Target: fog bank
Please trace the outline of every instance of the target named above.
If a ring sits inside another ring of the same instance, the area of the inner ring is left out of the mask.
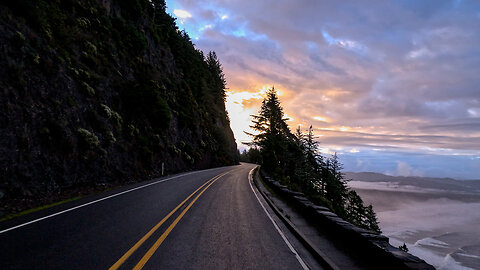
[[[353,173],[347,173],[347,177],[354,180],[349,182],[349,186],[357,191],[367,204],[372,204],[377,214],[383,234],[389,237],[391,245],[398,246],[406,242],[409,252],[423,259],[438,269],[480,269],[480,232],[479,228],[480,220],[480,192],[475,188],[477,184],[470,181],[459,181],[451,179],[417,178],[384,176],[377,174],[365,175]]]

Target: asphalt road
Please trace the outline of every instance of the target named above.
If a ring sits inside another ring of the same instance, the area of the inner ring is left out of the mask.
[[[238,166],[224,167],[188,173],[145,182],[67,204],[7,222],[0,223],[0,269],[142,269],[217,269],[302,269],[301,260],[294,252],[261,206],[248,181],[248,174],[255,165],[243,164]]]

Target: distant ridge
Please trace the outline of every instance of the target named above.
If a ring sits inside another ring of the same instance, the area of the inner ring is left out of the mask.
[[[345,172],[345,178],[355,181],[370,182],[394,182],[401,186],[414,186],[424,188],[436,189],[452,191],[458,191],[467,192],[476,191],[480,192],[480,180],[458,180],[450,178],[437,178],[427,177],[405,176],[392,176],[374,172]]]

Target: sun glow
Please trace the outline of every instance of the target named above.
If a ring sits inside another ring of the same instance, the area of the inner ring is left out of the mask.
[[[285,121],[294,121],[294,118],[290,116],[285,113],[284,114],[284,119],[288,119]]]
[[[251,115],[257,114],[261,104],[261,102],[266,95],[267,90],[271,87],[268,86],[259,87],[257,92],[239,91],[231,91],[227,93],[226,101],[225,105],[229,115],[232,131],[234,132],[236,139],[238,148],[243,149],[247,147],[242,143],[251,141],[251,137],[244,132],[255,134],[255,131],[250,126],[252,122],[252,118]]]
[[[326,117],[316,116],[312,118],[315,120],[325,122],[329,122],[329,121]]]
[[[266,96],[268,90],[272,88],[272,85],[268,85],[264,84],[254,88],[258,90],[255,92],[236,90],[230,90],[227,94],[225,105],[230,119],[230,124],[233,132],[234,132],[238,148],[243,149],[247,147],[242,143],[251,141],[251,137],[244,132],[253,134],[257,133],[249,127],[252,123],[252,119],[251,115],[257,114],[263,100]],[[288,122],[293,122],[294,118],[286,114],[284,116],[289,119]],[[280,90],[276,89],[277,93],[279,97],[285,94]]]

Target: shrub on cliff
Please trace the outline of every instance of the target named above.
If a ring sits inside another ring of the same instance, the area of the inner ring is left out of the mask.
[[[78,128],[77,130],[77,134],[79,138],[79,145],[84,149],[94,149],[99,146],[100,143],[98,137],[93,133],[88,130],[82,128]]]

